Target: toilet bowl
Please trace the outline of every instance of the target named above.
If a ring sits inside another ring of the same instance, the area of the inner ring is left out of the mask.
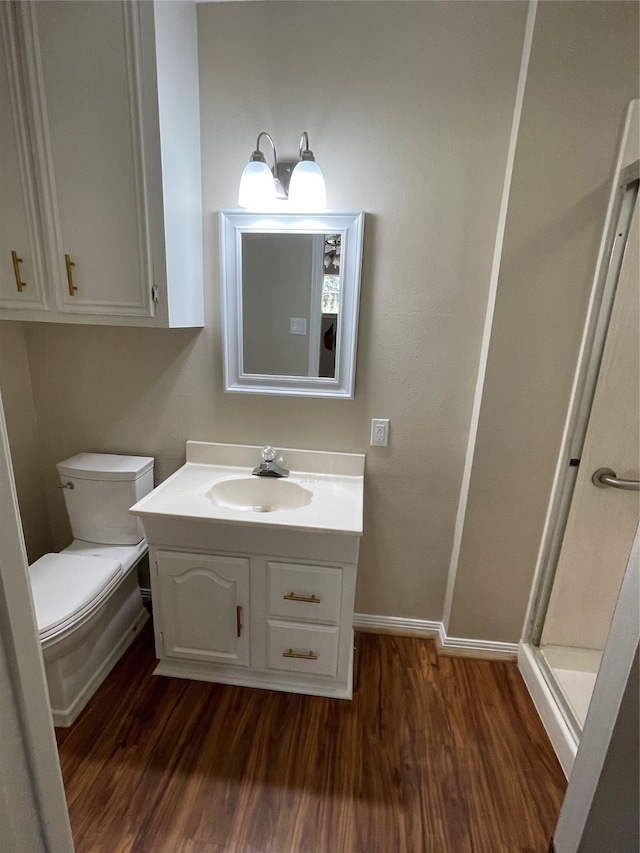
[[[136,568],[148,549],[138,520],[129,515],[128,508],[153,488],[153,458],[83,453],[57,465],[74,539],[64,551],[44,555],[28,567],[54,725],[70,726],[150,616],[142,603]]]

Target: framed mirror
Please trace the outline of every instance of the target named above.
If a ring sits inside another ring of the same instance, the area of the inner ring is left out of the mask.
[[[224,366],[225,391],[242,393],[354,398],[354,388],[364,215],[362,211],[327,212],[318,214],[284,213],[257,213],[224,209],[219,213]]]

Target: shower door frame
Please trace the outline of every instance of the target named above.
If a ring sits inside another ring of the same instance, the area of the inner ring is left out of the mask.
[[[573,497],[579,462],[582,454],[604,348],[617,289],[617,285],[634,209],[637,203],[640,177],[640,161],[636,160],[620,172],[616,187],[615,216],[611,217],[612,226],[608,231],[606,262],[602,267],[602,274],[597,277],[593,310],[585,331],[585,339],[574,385],[574,392],[559,462],[554,496],[550,505],[540,559],[541,569],[534,599],[526,626],[525,637],[532,645],[539,647],[566,527],[569,511]]]
[[[634,135],[639,120],[640,100],[634,100],[628,105],[609,199],[585,324],[552,491],[547,512],[519,653],[520,668],[549,733],[567,777],[571,768],[581,733],[581,728],[541,651],[539,645],[554,582],[584,443],[618,281],[634,208],[638,200],[640,162],[637,158],[637,139]]]

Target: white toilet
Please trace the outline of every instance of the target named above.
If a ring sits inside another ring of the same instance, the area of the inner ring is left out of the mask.
[[[148,549],[139,520],[128,513],[130,507],[153,489],[153,457],[83,453],[59,463],[57,467],[74,538],[72,543],[60,553],[46,554],[28,567],[54,722],[56,726],[70,726],[150,616],[143,605],[135,567]]]

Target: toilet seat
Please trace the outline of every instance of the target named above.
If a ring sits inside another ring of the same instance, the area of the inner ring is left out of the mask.
[[[122,572],[121,564],[115,560],[93,557],[78,556],[66,553],[54,553],[45,555],[29,566],[29,572],[40,641],[49,641],[81,621],[97,608],[119,582]]]

